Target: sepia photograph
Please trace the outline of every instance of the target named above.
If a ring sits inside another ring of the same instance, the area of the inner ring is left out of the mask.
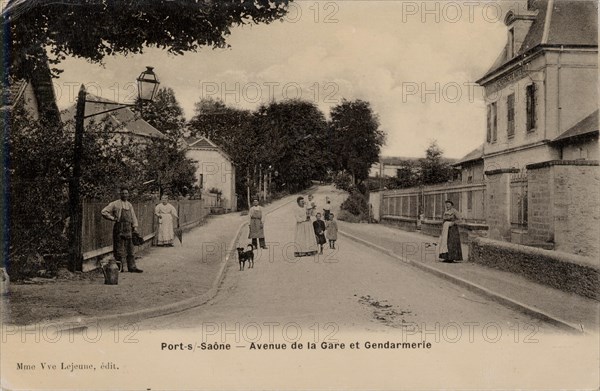
[[[2,0],[2,193],[0,390],[598,390],[600,386],[600,168],[598,101],[598,0]]]

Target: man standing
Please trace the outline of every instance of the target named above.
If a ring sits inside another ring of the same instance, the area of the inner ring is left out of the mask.
[[[113,233],[113,250],[116,261],[123,263],[123,257],[126,256],[128,272],[139,273],[143,271],[136,267],[134,255],[134,246],[132,240],[132,234],[137,231],[138,222],[132,205],[129,201],[129,192],[127,188],[123,187],[120,192],[120,199],[112,202],[105,207],[101,212],[103,217],[114,222]]]

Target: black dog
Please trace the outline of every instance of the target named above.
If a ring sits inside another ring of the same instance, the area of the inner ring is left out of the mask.
[[[243,250],[245,249],[241,247],[237,248],[238,255],[238,259],[240,266],[240,271],[244,270],[245,263],[247,260],[249,264],[248,268],[253,268],[254,264],[254,260],[253,247],[252,245],[247,245],[248,250]]]

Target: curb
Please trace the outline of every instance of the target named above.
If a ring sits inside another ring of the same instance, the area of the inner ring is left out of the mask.
[[[546,322],[565,331],[581,335],[590,335],[578,326],[520,302],[490,290],[482,286],[445,272],[417,261],[413,261],[397,254],[390,250],[338,229],[338,233],[354,241],[383,253],[398,260],[449,281],[470,291],[486,297],[500,304]]]
[[[230,242],[218,273],[210,289],[205,293],[198,296],[157,307],[131,312],[98,317],[78,318],[45,322],[40,324],[41,328],[51,327],[55,330],[60,331],[81,331],[93,327],[98,328],[101,324],[105,324],[111,321],[117,321],[122,322],[125,328],[128,324],[148,319],[172,314],[184,311],[201,306],[215,297],[225,276],[227,266],[241,234],[242,230],[249,223],[245,220],[238,228],[235,236]],[[265,213],[267,215],[295,201],[294,199],[280,205]]]

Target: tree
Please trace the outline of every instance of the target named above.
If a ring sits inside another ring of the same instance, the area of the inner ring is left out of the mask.
[[[62,128],[54,126],[44,119],[37,121],[30,117],[25,109],[20,105],[12,111],[7,119],[6,136],[8,140],[7,157],[3,170],[8,180],[3,184],[6,198],[11,201],[6,205],[9,217],[4,226],[6,230],[5,234],[9,239],[5,249],[8,256],[4,258],[9,261],[9,271],[12,277],[20,277],[24,270],[28,257],[42,249],[48,253],[61,253],[66,243],[66,237],[63,233],[65,227],[67,182],[69,175],[69,166],[65,164],[68,158],[67,151],[72,151],[68,147],[73,142]],[[45,141],[51,139],[51,144]]]
[[[277,186],[283,186],[291,192],[303,189],[310,185],[312,179],[323,178],[327,171],[327,163],[324,159],[326,144],[323,140],[327,140],[327,123],[324,115],[314,103],[297,99],[293,99],[280,102],[272,102],[268,105],[260,107],[255,114],[255,129],[260,129],[260,134],[256,137],[259,160],[265,167],[270,165],[280,173],[276,179]]]
[[[231,156],[236,156],[240,151],[241,146],[247,136],[252,120],[252,114],[250,111],[237,109],[226,106],[221,100],[206,99],[202,99],[195,103],[195,113],[191,120],[187,123],[187,129],[190,135],[194,137],[206,137],[217,144],[227,153]]]
[[[228,46],[226,39],[231,32],[232,26],[273,22],[283,17],[287,11],[289,0],[126,0],[115,1],[89,0],[83,2],[58,2],[51,0],[11,0],[3,12],[3,41],[10,49],[10,56],[3,54],[5,69],[10,69],[12,74],[22,78],[27,76],[27,66],[45,64],[44,48],[49,48],[51,64],[58,64],[68,56],[85,59],[95,63],[101,63],[105,56],[119,54],[123,55],[141,53],[145,47],[153,46],[165,49],[174,54],[197,50],[203,46],[219,48]],[[52,69],[55,76],[60,69]]]
[[[340,104],[332,108],[330,126],[332,134],[333,152],[337,159],[336,164],[338,170],[346,170],[352,174],[354,183],[359,183],[368,178],[370,167],[379,160],[381,146],[385,144],[385,134],[379,127],[379,120],[372,110],[369,102],[361,100],[349,101],[344,99]]]
[[[446,182],[452,178],[452,168],[448,163],[443,161],[443,150],[438,146],[437,141],[433,140],[427,149],[425,158],[420,159],[421,173],[421,183],[425,185],[441,183]]]
[[[143,119],[166,136],[170,139],[169,140],[176,143],[183,135],[185,127],[185,120],[183,110],[176,98],[174,91],[170,88],[163,87],[158,90],[153,101],[149,102],[143,102],[142,111]],[[140,111],[135,106],[133,111]]]
[[[154,185],[158,186],[161,194],[166,192],[172,195],[187,195],[191,192],[195,182],[196,167],[195,162],[185,156],[185,151],[169,140],[153,140],[150,144],[145,147],[143,151],[145,172],[146,178],[150,178],[155,179]]]
[[[415,161],[408,160],[400,162],[400,168],[397,169],[396,177],[394,182],[398,185],[399,188],[406,188],[416,186],[420,184],[420,175],[418,171],[418,166]]]
[[[172,195],[186,195],[190,193],[194,185],[196,168],[194,162],[185,156],[185,151],[179,148],[179,142],[183,136],[186,124],[182,109],[178,102],[172,89],[163,87],[159,89],[153,101],[143,103],[142,112],[144,120],[167,136],[167,140],[161,140],[153,139],[143,150],[141,154],[146,180],[155,179],[153,185],[159,188],[161,194],[166,191]]]

